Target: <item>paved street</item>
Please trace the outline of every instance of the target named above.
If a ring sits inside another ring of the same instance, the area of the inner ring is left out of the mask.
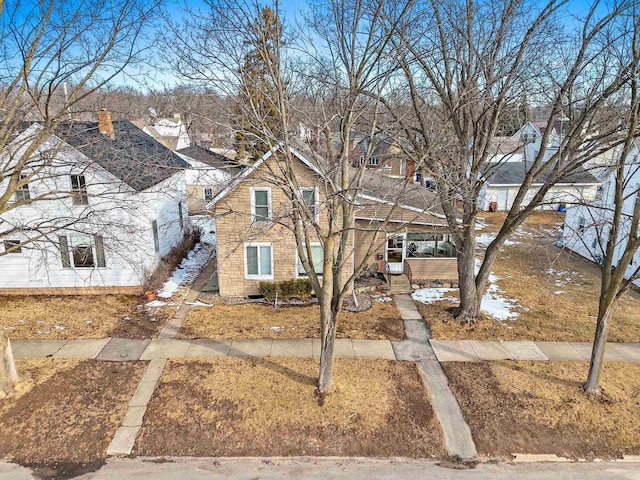
[[[215,479],[238,480],[257,480],[306,479],[310,480],[343,479],[356,480],[387,479],[402,480],[406,479],[479,480],[553,480],[560,478],[564,480],[593,480],[597,479],[618,480],[640,480],[640,468],[638,464],[611,462],[603,463],[557,463],[535,464],[481,464],[471,469],[457,469],[440,466],[431,461],[409,460],[347,459],[195,459],[191,458],[162,460],[144,459],[112,458],[99,470],[74,477],[80,480],[120,480],[124,479],[147,480],[194,480]],[[44,478],[34,476],[30,470],[10,464],[0,464],[0,480],[32,480]]]

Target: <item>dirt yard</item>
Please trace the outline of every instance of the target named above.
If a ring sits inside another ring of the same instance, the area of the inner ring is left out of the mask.
[[[147,411],[134,451],[136,455],[223,456],[383,456],[440,457],[444,455],[439,426],[414,364],[376,360],[336,359],[334,388],[321,405],[315,394],[318,362],[310,359],[250,359],[228,358],[204,361],[172,360],[168,362]]]
[[[220,338],[224,339],[245,338],[320,338],[320,315],[318,306],[288,307],[275,308],[265,305],[247,304],[243,305],[204,307],[196,307],[190,311],[184,325],[179,334],[179,338]],[[339,315],[337,338],[374,339],[382,339],[401,340],[404,336],[404,327],[398,310],[393,302],[383,303],[374,301],[371,310],[356,313],[343,311]]]
[[[145,362],[99,362],[48,358],[40,359],[16,360],[17,369],[23,380],[17,385],[17,394],[13,397],[0,401],[0,459],[4,457],[23,465],[52,469],[60,474],[78,469],[104,459],[107,447],[124,416],[130,399],[144,371]]]
[[[465,417],[470,426],[479,454],[510,459],[511,453],[554,454],[570,458],[605,459],[640,453],[640,417],[638,413],[640,398],[640,365],[625,363],[606,363],[601,377],[603,394],[600,398],[592,398],[583,393],[581,389],[588,372],[588,362],[492,362],[464,363],[450,362],[443,365],[453,391],[459,401]]]
[[[457,302],[439,301],[432,304],[417,303],[418,309],[431,328],[434,339],[486,339],[554,341],[592,341],[595,331],[595,322],[598,309],[599,275],[597,268],[576,256],[548,245],[550,241],[542,238],[555,224],[556,212],[541,212],[523,232],[513,238],[516,244],[504,247],[492,271],[500,278],[496,283],[506,299],[513,299],[518,306],[513,310],[519,313],[517,318],[498,321],[490,317],[469,325],[461,325],[452,318]],[[610,323],[609,341],[640,342],[640,295],[632,292],[621,299]],[[450,292],[446,296],[456,297],[458,292]]]
[[[0,328],[4,329],[10,338],[19,339],[25,338],[52,339],[85,338],[102,338],[112,336],[131,338],[147,338],[155,336],[165,323],[168,315],[163,309],[156,309],[152,312],[145,312],[142,298],[128,295],[87,295],[83,296],[0,296]]]

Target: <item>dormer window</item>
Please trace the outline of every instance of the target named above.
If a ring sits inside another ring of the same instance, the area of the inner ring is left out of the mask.
[[[86,184],[86,180],[84,175],[71,175],[71,192],[72,200],[74,205],[88,205],[88,197]]]
[[[251,187],[251,205],[252,223],[261,223],[269,221],[271,218],[271,191],[270,187]]]

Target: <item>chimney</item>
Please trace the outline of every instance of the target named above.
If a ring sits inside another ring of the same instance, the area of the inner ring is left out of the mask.
[[[112,139],[115,139],[115,133],[111,119],[110,112],[106,108],[102,108],[97,114],[98,118],[98,128],[100,133],[108,136]]]

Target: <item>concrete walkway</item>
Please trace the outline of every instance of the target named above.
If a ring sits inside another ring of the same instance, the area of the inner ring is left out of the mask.
[[[15,358],[45,357],[64,358],[82,358],[106,361],[129,361],[163,359],[184,357],[193,358],[236,357],[287,357],[318,358],[320,353],[320,339],[249,339],[227,340],[200,339],[192,340],[170,339],[143,339],[105,338],[100,339],[48,340],[13,340],[11,344]],[[336,339],[335,357],[356,358],[373,358],[395,360],[396,356],[389,340]]]
[[[475,445],[469,427],[464,418],[456,398],[450,389],[444,372],[429,342],[430,334],[411,297],[407,294],[394,296],[395,301],[405,325],[406,340],[398,342],[392,342],[398,360],[418,362],[423,382],[427,388],[435,414],[439,421],[443,432],[445,447],[450,456],[465,459],[474,458],[477,454]]]
[[[430,342],[439,361],[468,361],[501,360],[561,361],[568,360],[586,361],[590,360],[592,346],[591,342],[558,342],[506,341],[444,340],[432,340]],[[617,343],[611,342],[606,345],[605,360],[610,361],[640,362],[640,343]]]

